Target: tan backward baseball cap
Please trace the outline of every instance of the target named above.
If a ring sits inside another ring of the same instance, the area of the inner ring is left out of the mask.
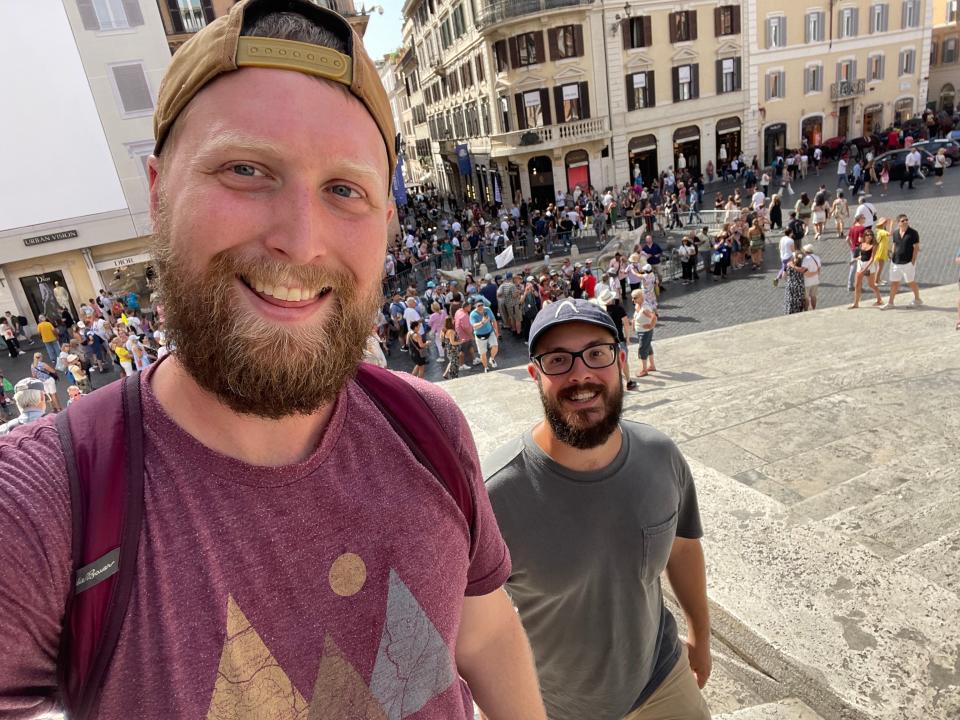
[[[157,106],[154,114],[155,154],[159,154],[175,120],[198,92],[221,74],[245,67],[273,68],[300,72],[344,84],[364,105],[380,129],[388,155],[388,184],[391,180],[397,157],[396,132],[387,95],[374,64],[366,52],[361,39],[340,14],[305,0],[239,0],[230,11],[199,31],[176,51],[161,84]],[[342,38],[348,49],[347,55],[326,47],[295,41],[242,35],[243,28],[258,18],[274,12],[296,13]]]

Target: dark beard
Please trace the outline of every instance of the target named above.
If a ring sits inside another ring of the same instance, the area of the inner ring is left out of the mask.
[[[245,258],[229,250],[216,255],[202,274],[198,274],[191,259],[173,250],[163,212],[159,213],[152,249],[169,335],[175,344],[175,357],[197,383],[235,412],[275,419],[297,414],[310,415],[336,398],[359,364],[379,301],[379,282],[360,290],[355,279],[344,271],[332,271],[314,266],[291,266],[255,258]],[[297,279],[301,287],[331,287],[331,306],[322,321],[291,329],[267,322],[243,306],[236,278],[265,275]]]
[[[604,443],[617,428],[622,414],[623,398],[622,382],[612,389],[597,384],[581,385],[571,388],[566,388],[556,400],[547,399],[541,385],[538,381],[538,386],[547,421],[555,437],[561,442],[572,447],[585,450],[597,447]],[[604,403],[604,415],[591,425],[589,419],[591,411],[580,411],[568,412],[562,408],[561,403],[565,396],[583,390],[599,390]]]

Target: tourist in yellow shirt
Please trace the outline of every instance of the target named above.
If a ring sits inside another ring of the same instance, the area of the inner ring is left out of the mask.
[[[56,362],[60,349],[56,331],[53,324],[43,315],[38,316],[38,329],[41,341],[45,347],[49,358],[52,362]]]
[[[878,284],[884,284],[882,277],[882,273],[884,266],[890,255],[891,240],[890,229],[893,220],[886,218],[879,218],[874,225],[877,245],[876,250],[876,255],[877,267],[876,272]]]
[[[116,355],[124,371],[127,376],[133,375],[133,369],[132,356],[118,336],[110,341],[110,347]]]

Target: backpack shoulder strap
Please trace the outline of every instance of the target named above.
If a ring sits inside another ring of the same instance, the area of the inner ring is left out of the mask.
[[[144,471],[140,373],[98,389],[57,416],[56,422],[70,485],[72,516],[72,560],[74,575],[66,608],[58,661],[58,675],[63,704],[70,717],[83,720],[94,716],[103,680],[116,646],[134,580],[142,516]]]
[[[378,408],[398,435],[403,439],[420,463],[440,480],[457,505],[465,519],[470,532],[470,558],[476,550],[475,515],[475,500],[472,486],[464,473],[457,450],[451,444],[449,436],[432,409],[417,390],[392,372],[367,363],[361,363],[358,368],[356,379],[359,386]]]

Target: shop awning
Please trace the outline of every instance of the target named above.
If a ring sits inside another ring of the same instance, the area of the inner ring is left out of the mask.
[[[718,121],[716,125],[716,134],[726,134],[739,131],[741,128],[741,120],[737,117],[730,117],[728,118],[724,118]]]

